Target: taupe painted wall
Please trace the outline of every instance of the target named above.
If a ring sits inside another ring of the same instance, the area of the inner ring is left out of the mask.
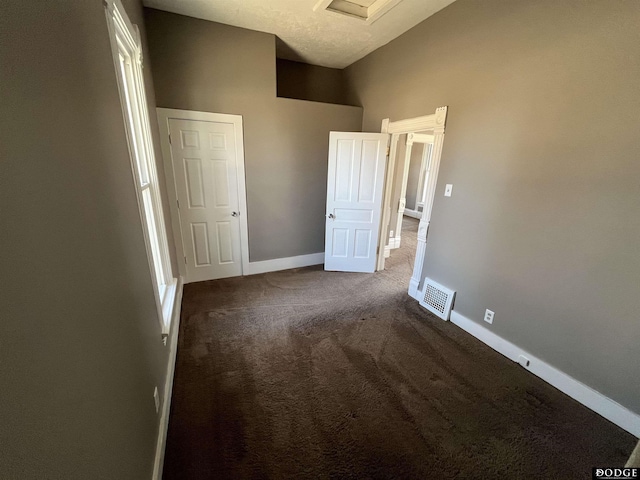
[[[637,379],[640,362],[640,250],[637,242],[640,237],[640,133],[640,2],[633,0],[599,1],[459,0],[346,70],[353,99],[365,106],[364,130],[377,132],[384,117],[396,120],[432,113],[439,105],[449,105],[446,136],[426,255],[426,275],[458,291],[454,309],[640,414],[640,384]],[[486,307],[497,312],[492,327],[481,321]],[[445,182],[454,184],[452,198],[443,197]]]
[[[154,409],[153,388],[164,384],[167,355],[162,343],[136,199],[103,2],[80,0],[41,2],[3,1],[0,25],[0,91],[2,111],[0,118],[0,242],[3,253],[0,257],[0,446],[0,477],[8,479],[150,479],[159,419]],[[134,0],[125,3],[133,22],[141,22],[142,6]]]
[[[245,159],[248,212],[250,261],[257,261],[323,252],[326,196],[326,182],[329,130],[360,131],[362,122],[362,108],[276,98],[276,73],[275,36],[146,8],[145,13],[151,54],[157,104],[161,107],[242,115],[244,124]]]
[[[278,58],[276,62],[277,80],[277,95],[281,97],[339,104],[347,104],[347,91],[344,70],[317,66]]]
[[[406,198],[406,209],[415,210],[418,184],[419,184],[420,171],[422,164],[422,159],[426,145],[419,143],[413,143],[412,150],[407,181]]]

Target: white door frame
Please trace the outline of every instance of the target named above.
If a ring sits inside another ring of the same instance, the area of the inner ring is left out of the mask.
[[[434,142],[432,152],[431,165],[424,207],[418,230],[418,238],[415,262],[409,288],[409,295],[414,298],[418,298],[418,288],[421,280],[425,254],[427,233],[431,216],[443,145],[447,112],[447,106],[436,108],[435,114],[393,122],[388,119],[383,119],[381,131],[392,135],[391,142],[391,151],[387,170],[379,244],[381,248],[378,257],[378,270],[383,270],[385,263],[385,246],[387,242],[387,229],[390,219],[390,212],[391,194],[395,161],[395,149],[399,135],[428,130],[433,130]]]
[[[245,163],[242,116],[236,115],[163,108],[157,108],[164,168],[170,207],[172,229],[178,255],[178,265],[181,276],[186,277],[185,252],[182,237],[180,217],[178,206],[178,199],[173,169],[169,123],[170,119],[202,121],[233,124],[237,159],[236,163],[240,217],[241,264],[243,276],[248,274],[247,269],[249,262],[248,229],[245,170]]]

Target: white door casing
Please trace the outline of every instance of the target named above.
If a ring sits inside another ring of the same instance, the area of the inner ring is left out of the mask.
[[[325,271],[375,272],[376,266],[388,142],[389,135],[381,133],[364,133],[330,132],[328,171],[325,247]]]
[[[178,264],[186,283],[242,275],[244,266],[248,263],[248,250],[245,185],[244,180],[244,157],[242,141],[242,120],[240,116],[158,108],[164,161],[170,200],[174,236],[179,255]]]

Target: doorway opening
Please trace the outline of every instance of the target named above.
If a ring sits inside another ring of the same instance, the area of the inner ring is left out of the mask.
[[[424,199],[428,193],[426,188],[434,139],[433,129],[417,133],[413,132],[399,135],[395,152],[395,167],[392,173],[393,181],[391,190],[390,211],[390,219],[388,227],[385,257],[389,256],[402,245],[403,220],[405,216],[420,220],[424,206]]]
[[[429,135],[428,143],[415,143],[411,157],[406,186],[406,203],[404,212],[404,216],[413,218],[419,220],[424,209],[425,198],[427,194],[427,185],[433,148],[433,135]]]
[[[418,212],[419,220],[417,232],[417,244],[413,272],[410,282],[409,295],[418,299],[418,290],[422,277],[427,235],[436,188],[443,143],[447,111],[447,106],[437,108],[434,114],[410,119],[391,122],[387,118],[382,121],[381,132],[391,134],[391,145],[385,183],[385,192],[383,202],[383,212],[379,237],[378,270],[385,270],[385,258],[390,257],[392,242],[395,249],[400,245],[402,240],[396,240],[398,230],[402,233],[402,223],[407,204],[407,185],[411,167],[414,145],[421,144],[420,166],[415,191],[415,198],[412,212]]]

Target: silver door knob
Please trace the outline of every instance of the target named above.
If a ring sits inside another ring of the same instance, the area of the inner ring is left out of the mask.
[[[239,217],[240,215],[240,213],[238,212],[234,212],[236,211],[232,212],[232,216],[235,217]]]
[[[331,213],[326,216],[331,219],[335,219],[335,218],[334,214]]]

